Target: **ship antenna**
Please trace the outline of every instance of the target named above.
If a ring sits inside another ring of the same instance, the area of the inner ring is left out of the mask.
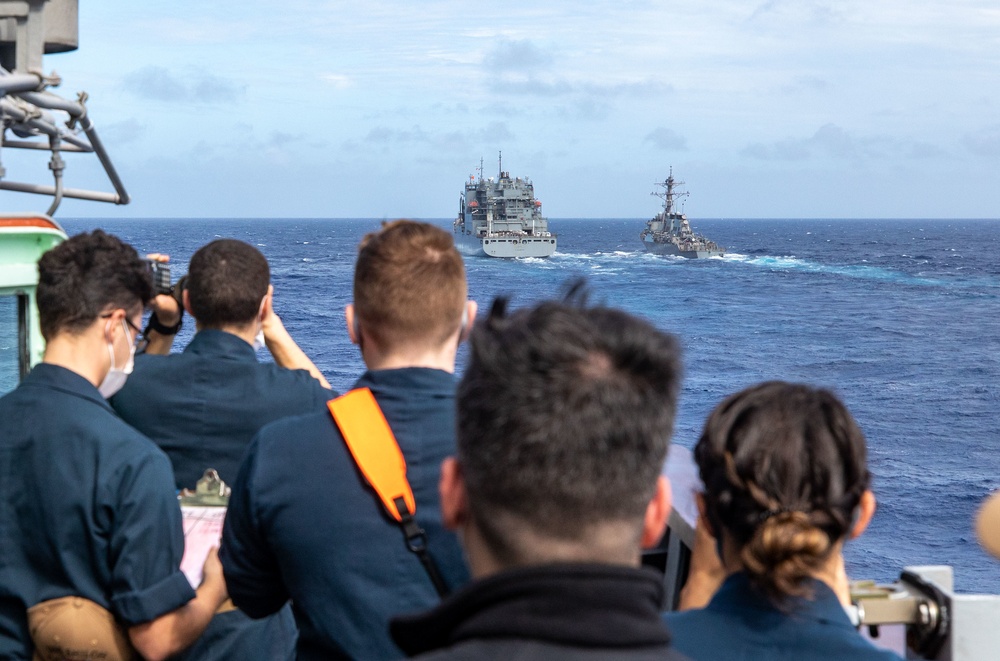
[[[672,167],[671,165],[669,172],[668,178],[665,183],[666,185],[666,213],[669,214],[673,213],[673,205],[674,197],[673,190],[674,182],[672,174]]]
[[[654,191],[650,194],[656,196],[664,200],[664,213],[669,216],[674,213],[675,200],[690,195],[687,191],[680,193],[674,193],[674,186],[684,185],[685,182],[676,182],[673,177],[672,172],[672,165],[669,171],[668,178],[663,182],[654,185],[661,187],[665,190],[661,193]]]
[[[502,175],[502,151],[498,151],[499,157],[499,168],[498,179],[503,176]]]

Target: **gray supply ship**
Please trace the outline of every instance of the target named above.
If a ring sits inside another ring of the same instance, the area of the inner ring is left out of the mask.
[[[662,192],[650,193],[664,200],[663,210],[647,223],[646,227],[639,235],[647,251],[663,254],[691,258],[701,258],[724,255],[725,249],[703,236],[694,233],[685,214],[675,210],[676,198],[688,196],[687,192],[679,193],[675,192],[675,186],[682,186],[685,182],[676,182],[672,177],[672,167],[666,181],[655,185],[664,188]]]
[[[468,244],[483,251],[488,256],[505,258],[528,257],[548,257],[555,252],[557,245],[557,236],[548,231],[548,222],[541,212],[541,202],[535,199],[533,185],[528,178],[511,178],[510,173],[502,170],[502,153],[499,159],[499,170],[497,179],[491,177],[484,179],[482,161],[478,170],[478,179],[471,175],[460,201],[460,208],[453,227],[457,242]]]

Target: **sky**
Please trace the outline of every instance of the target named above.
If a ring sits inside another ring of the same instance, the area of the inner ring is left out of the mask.
[[[554,218],[639,218],[653,216],[661,202],[649,194],[672,171],[690,193],[683,208],[691,218],[1000,218],[1000,5],[994,0],[773,0],[761,1],[713,0],[378,1],[82,0],[78,51],[45,57],[45,69],[64,79],[55,92],[71,98],[86,89],[89,113],[134,201],[125,206],[66,200],[56,217],[381,217],[453,218],[464,183],[483,159],[485,175],[496,175],[498,151],[511,175],[530,177],[547,216]],[[46,153],[1,153],[8,180],[50,184]],[[65,178],[68,187],[111,190],[95,158],[70,153]],[[46,198],[0,191],[4,210],[46,210]]]

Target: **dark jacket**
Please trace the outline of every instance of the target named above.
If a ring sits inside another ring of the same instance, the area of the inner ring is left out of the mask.
[[[669,633],[660,618],[659,609],[663,596],[662,575],[651,570],[607,565],[564,564],[509,570],[473,583],[428,613],[394,619],[390,631],[398,646],[409,655],[429,661],[451,659],[554,660],[565,659],[602,660],[607,659],[675,661],[685,658],[671,650]]]

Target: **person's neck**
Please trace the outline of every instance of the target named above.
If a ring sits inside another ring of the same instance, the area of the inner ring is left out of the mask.
[[[406,347],[383,351],[369,340],[365,341],[362,351],[363,360],[369,370],[383,370],[416,367],[436,369],[454,374],[457,349],[457,337],[454,342],[449,342],[439,347],[434,348],[418,347]]]
[[[196,323],[196,331],[200,332],[203,330],[216,330],[228,333],[241,339],[253,346],[255,338],[257,334],[257,327],[255,323],[251,323],[246,325],[226,325],[212,328],[208,328]]]
[[[526,548],[537,549],[538,553],[523,553],[515,560],[501,559],[491,548],[475,525],[470,522],[462,527],[460,534],[463,548],[473,579],[481,579],[503,571],[519,568],[552,564],[596,564],[626,567],[638,567],[641,563],[641,553],[638,542],[625,548],[621,539],[632,537],[631,531],[618,529],[598,531],[593,535],[583,535],[586,545],[579,540],[562,540],[537,537],[523,544]]]
[[[851,606],[850,586],[845,567],[842,551],[843,545],[840,541],[828,559],[818,571],[813,573],[813,577],[825,583],[835,594],[842,605],[846,607]]]
[[[107,349],[106,342],[101,342],[87,334],[73,335],[66,333],[61,333],[47,342],[42,362],[62,367],[85,378],[96,387],[100,385],[108,371],[110,359]]]
[[[846,573],[843,556],[843,541],[839,541],[835,545],[826,561],[816,570],[810,573],[811,577],[824,583],[834,592],[838,599],[845,607],[851,605],[849,581]],[[722,545],[723,555],[722,562],[728,576],[745,569],[738,550],[729,540],[725,539]]]

